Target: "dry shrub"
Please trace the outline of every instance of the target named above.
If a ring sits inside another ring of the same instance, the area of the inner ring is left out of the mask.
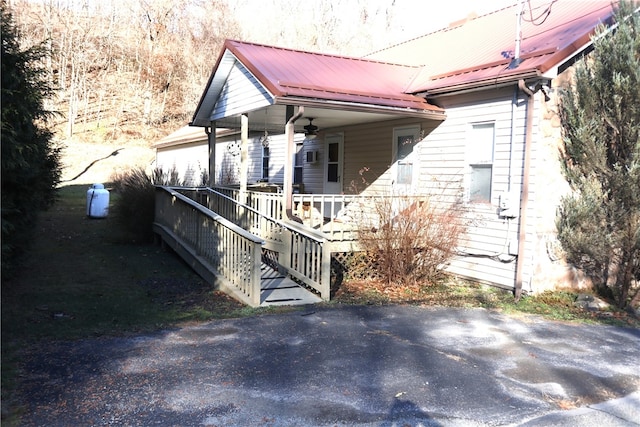
[[[136,242],[145,243],[152,241],[153,237],[153,224],[155,213],[155,185],[181,185],[176,168],[166,171],[156,169],[149,173],[143,168],[139,167],[119,174],[113,177],[114,192],[118,195],[114,203],[113,211],[115,219],[131,240]]]
[[[442,278],[444,274],[443,269],[454,255],[460,237],[465,230],[465,224],[461,205],[457,203],[446,203],[437,196],[382,196],[368,198],[360,210],[360,216],[357,223],[359,241],[374,259],[379,274],[388,285],[408,285],[420,282],[434,283]]]

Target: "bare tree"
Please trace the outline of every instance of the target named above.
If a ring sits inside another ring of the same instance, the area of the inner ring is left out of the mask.
[[[91,135],[113,140],[124,133],[129,137],[145,138],[160,128],[173,128],[186,122],[194,108],[225,38],[238,36],[237,25],[233,19],[229,19],[225,2],[194,0],[186,3],[178,0],[139,1],[107,0],[99,2],[52,0],[33,1],[17,0],[13,6],[21,10],[18,26],[31,37],[30,43],[45,41],[49,47],[46,59],[51,81],[59,97],[52,100],[56,110],[65,112],[65,132],[68,139],[80,132],[88,131]]]

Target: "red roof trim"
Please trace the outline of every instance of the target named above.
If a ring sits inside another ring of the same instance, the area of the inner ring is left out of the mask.
[[[427,109],[438,111],[439,107],[434,106],[425,103],[424,99],[420,97],[411,95],[398,96],[396,97],[380,93],[351,90],[348,92],[338,88],[325,87],[313,85],[307,85],[295,83],[283,82],[277,82],[282,87],[288,87],[294,89],[310,90],[334,94],[353,95],[374,99],[408,102]]]
[[[492,68],[504,67],[506,69],[510,63],[510,60],[505,60],[503,61],[497,61],[485,64],[481,67],[471,67],[461,70],[457,70],[453,73],[450,73],[432,76],[430,80],[435,81],[451,77],[463,75]],[[541,57],[557,52],[556,48],[550,48],[543,51],[536,51],[530,54],[521,56],[522,62],[523,64],[529,59]],[[523,71],[534,71],[531,69],[527,69],[527,67],[523,67]],[[512,74],[519,74],[517,69],[514,69]]]
[[[251,61],[241,53],[236,41],[232,40],[226,40],[225,43],[225,47],[255,76],[274,96],[286,96],[277,86],[272,84],[271,82],[258,68],[254,67]]]

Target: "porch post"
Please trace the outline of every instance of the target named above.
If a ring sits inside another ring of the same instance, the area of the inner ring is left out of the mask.
[[[294,123],[298,119],[304,114],[304,107],[300,106],[297,113],[288,119],[285,128],[286,148],[285,153],[283,185],[284,199],[282,217],[284,219],[293,219],[292,207],[293,179],[293,169],[295,149],[295,145],[294,136],[295,132]],[[287,106],[287,111],[289,111],[289,106]]]
[[[216,166],[216,121],[211,121],[209,127],[205,127],[205,131],[207,135],[208,139],[209,170],[208,182],[208,186],[212,188],[215,186]]]
[[[241,141],[240,164],[240,187],[239,202],[246,205],[247,197],[248,165],[248,123],[248,114],[241,114]]]

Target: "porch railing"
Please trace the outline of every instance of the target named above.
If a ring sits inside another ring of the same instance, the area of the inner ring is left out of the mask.
[[[320,230],[329,239],[333,241],[352,241],[356,239],[355,233],[358,216],[362,213],[363,206],[370,205],[371,196],[340,194],[293,194],[294,213],[302,220],[304,224],[314,229]]]
[[[207,208],[171,188],[160,186],[156,188],[155,218],[154,229],[161,234],[182,256],[188,260],[197,271],[206,277],[213,275],[220,286],[228,288],[242,301],[252,306],[260,306],[260,291],[261,259],[263,240]]]
[[[355,215],[361,215],[364,206],[371,206],[372,197],[368,195],[324,194],[293,194],[293,214],[302,220],[304,225],[323,233],[325,237],[332,241],[355,241]],[[282,209],[283,198],[281,193],[247,190],[245,204],[272,218],[282,219]],[[214,190],[226,196],[231,200],[240,201],[240,190],[236,188],[224,187],[216,187]],[[235,207],[227,200],[218,205],[210,208],[226,217]]]
[[[217,204],[213,210],[221,214],[235,210],[236,202],[240,202],[241,204],[245,204],[271,218],[278,219],[282,219],[282,208],[283,198],[281,193],[251,190],[246,191],[246,200],[240,200],[240,189],[229,187],[216,187],[211,190],[226,196],[226,199],[220,199],[214,200]]]
[[[330,244],[322,233],[307,228],[295,223],[278,219],[281,215],[281,195],[270,193],[248,192],[247,199],[253,206],[237,202],[233,197],[238,194],[235,189],[228,195],[210,188],[172,188],[181,192],[223,216],[236,225],[264,239],[264,249],[276,252],[279,269],[318,292],[323,299],[328,300],[330,292],[330,275],[331,253]]]

